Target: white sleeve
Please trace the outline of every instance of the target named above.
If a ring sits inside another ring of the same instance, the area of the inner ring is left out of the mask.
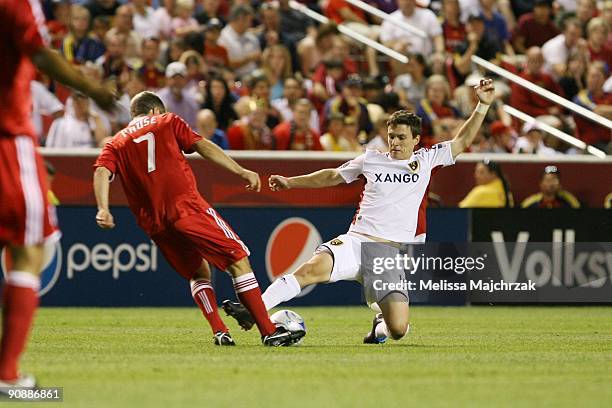
[[[60,138],[58,133],[62,131],[60,130],[63,122],[63,116],[54,120],[51,125],[46,138],[45,143],[45,147],[60,147],[56,145],[60,142],[59,138]]]
[[[44,91],[39,94],[40,99],[38,101],[39,103],[40,113],[44,115],[51,115],[55,113],[64,109],[64,106],[54,94],[50,92],[44,87]]]
[[[424,11],[428,11],[427,16],[428,14],[427,33],[430,37],[434,37],[443,34],[442,27],[439,21],[433,12],[429,11],[430,10],[426,10]]]
[[[425,153],[425,157],[430,166],[431,170],[432,169],[439,166],[447,166],[451,165],[455,163],[455,159],[453,157],[452,152],[451,141],[443,142],[434,145],[429,149],[427,149]]]
[[[555,41],[557,37],[554,38],[545,43],[542,47],[542,52],[544,59],[548,64],[552,65],[559,64],[565,62],[565,56],[563,52],[559,48],[557,45],[557,41]]]
[[[363,166],[365,155],[364,153],[356,158],[345,163],[338,168],[339,173],[347,184],[352,182],[356,180],[362,174],[363,170]]]

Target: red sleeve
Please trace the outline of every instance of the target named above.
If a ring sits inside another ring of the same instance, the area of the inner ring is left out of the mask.
[[[93,167],[96,168],[100,167],[104,167],[108,169],[111,173],[116,174],[117,170],[117,156],[112,141],[105,144]]]
[[[10,27],[3,31],[10,33],[11,39],[3,39],[3,41],[11,41],[17,44],[17,48],[27,54],[31,55],[49,43],[49,36],[47,28],[45,24],[45,18],[39,0],[31,0],[27,1],[17,0],[12,0],[0,7],[0,23]]]
[[[290,132],[289,128],[283,122],[275,127],[272,132],[272,134],[275,140],[275,150],[289,150],[290,148],[289,144]]]
[[[170,118],[170,122],[173,133],[182,151],[186,153],[191,153],[194,151],[193,146],[196,142],[202,140],[202,137],[190,128],[188,124],[181,118],[179,116],[172,113],[167,113],[168,117]]]

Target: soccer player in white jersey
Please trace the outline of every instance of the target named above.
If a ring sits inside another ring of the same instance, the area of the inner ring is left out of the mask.
[[[320,170],[310,174],[293,177],[273,175],[269,178],[269,186],[274,191],[302,188],[322,188],[355,181],[362,175],[366,181],[361,201],[348,232],[321,245],[310,260],[300,266],[297,270],[278,279],[268,287],[262,297],[268,310],[297,296],[303,288],[311,284],[335,282],[341,280],[363,280],[360,275],[361,242],[412,243],[425,241],[425,219],[426,195],[432,171],[437,167],[455,164],[456,157],[471,145],[494,98],[494,87],[491,79],[482,79],[475,89],[480,102],[470,117],[461,128],[453,140],[436,144],[429,149],[425,148],[413,151],[420,140],[421,118],[407,111],[397,111],[388,120],[388,135],[389,153],[383,153],[370,150],[337,168]],[[409,331],[409,303],[406,293],[393,291],[377,302],[381,312],[375,316],[372,329],[364,339],[364,343],[382,343],[389,337],[398,341]],[[243,328],[248,329],[252,324],[244,308],[239,304],[225,300],[223,307],[227,313],[235,317]]]

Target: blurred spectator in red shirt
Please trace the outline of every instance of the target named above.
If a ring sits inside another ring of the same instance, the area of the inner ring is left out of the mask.
[[[516,132],[510,126],[506,126],[501,120],[499,120],[492,123],[490,127],[490,148],[489,152],[494,153],[511,153],[516,142]]]
[[[557,104],[517,84],[513,83],[511,86],[511,93],[510,102],[512,106],[532,116],[549,115],[558,115],[562,112]],[[543,72],[544,59],[540,47],[532,47],[527,50],[526,56],[527,56],[526,68],[519,76],[531,82],[556,94],[561,94],[561,89],[551,76]]]
[[[266,124],[266,107],[265,102],[251,99],[249,103],[249,107],[250,113],[244,118],[237,122],[228,129],[227,135],[231,150],[272,150],[276,149],[276,145],[275,140],[269,128]]]
[[[451,54],[462,48],[467,39],[467,35],[465,25],[460,20],[460,11],[459,0],[443,0],[442,5],[442,10],[443,20],[442,27],[444,39],[445,51]]]
[[[150,38],[143,40],[142,49],[142,63],[134,67],[135,71],[142,77],[147,88],[151,90],[155,90],[163,88],[165,83],[165,71],[162,65],[158,63],[160,51],[160,41],[156,38]]]
[[[312,105],[308,99],[303,98],[297,101],[293,107],[293,120],[283,122],[273,129],[273,135],[276,142],[276,149],[281,150],[323,150],[319,141],[319,135],[317,131],[311,128],[309,124]]]
[[[609,28],[605,20],[601,16],[593,19],[588,23],[587,34],[588,49],[591,61],[600,61],[604,63],[608,71],[612,68],[612,50],[606,43],[609,31]]]
[[[561,33],[552,20],[552,0],[536,0],[534,6],[533,12],[522,15],[518,21],[518,25],[513,35],[513,44],[516,51],[520,53],[524,53],[528,49],[534,46],[540,47],[549,40]]]
[[[586,85],[586,89],[582,91],[574,98],[574,102],[608,119],[612,119],[612,94],[604,92],[603,85],[606,79],[606,72],[604,64],[600,62],[595,62],[589,66],[587,73]],[[585,142],[605,150],[611,139],[611,130],[579,115],[573,114],[576,125],[576,132],[578,137]]]

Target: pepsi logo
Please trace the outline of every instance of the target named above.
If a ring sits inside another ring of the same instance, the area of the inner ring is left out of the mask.
[[[52,289],[59,277],[62,263],[62,248],[60,242],[58,241],[45,244],[43,259],[43,266],[41,274],[40,288],[38,293],[38,297],[42,297]],[[13,265],[11,256],[7,248],[3,248],[0,257],[0,267],[5,280],[8,273],[12,268]]]
[[[267,273],[271,282],[288,273],[292,273],[302,264],[307,261],[312,257],[315,250],[322,242],[320,234],[314,225],[304,218],[296,217],[291,217],[281,222],[272,232],[268,240],[265,258]],[[313,285],[304,288],[298,296],[303,296],[310,292],[317,285]]]

